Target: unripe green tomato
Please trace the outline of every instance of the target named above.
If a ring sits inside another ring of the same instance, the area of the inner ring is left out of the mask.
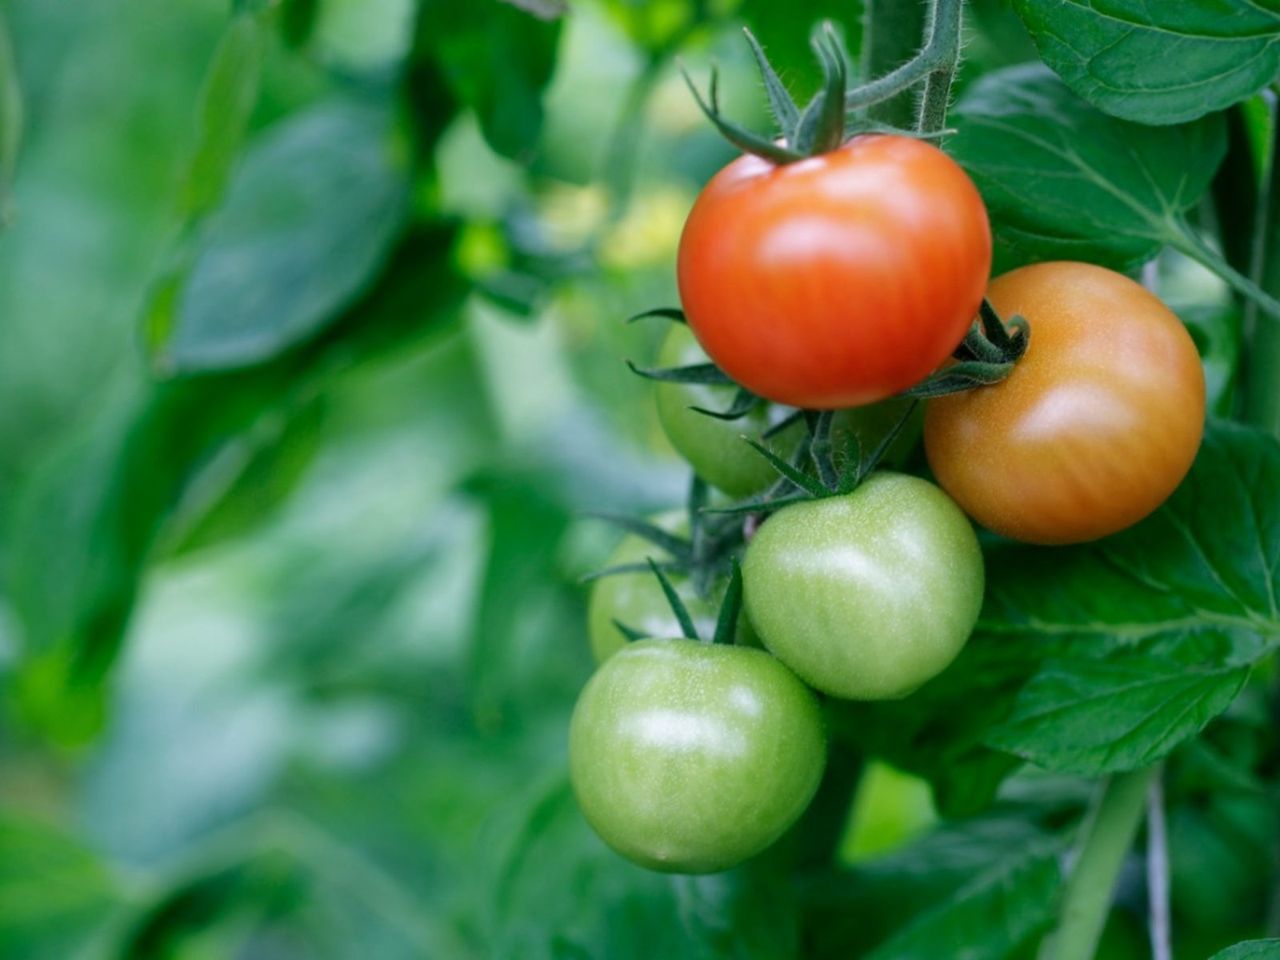
[[[572,785],[586,820],[613,849],[643,866],[668,872],[709,873],[727,869],[764,850],[800,816],[818,787],[825,764],[825,729],[816,697],[784,666],[763,650],[682,640],[643,640],[630,645],[603,664],[581,693],[570,726],[569,760]]]
[[[970,521],[937,486],[912,476],[882,472],[873,474],[850,494],[791,505],[768,518],[750,542],[743,564],[744,601],[751,621],[766,647],[814,688],[839,698],[872,700],[902,698],[943,670],[958,654],[974,628],[983,600],[984,562]]]
[[[592,582],[588,603],[588,632],[592,652],[597,663],[602,663],[628,643],[626,636],[615,626],[614,619],[648,637],[681,636],[681,628],[656,578],[650,570],[604,576]],[[687,608],[701,637],[709,638],[714,635],[719,609],[727,584],[727,577],[714,584],[707,599],[699,597],[688,576],[670,571],[667,576]],[[651,542],[637,535],[628,534],[604,563],[605,568],[643,562],[649,557],[660,563],[671,559],[667,553]],[[650,522],[683,537],[689,529],[684,511],[671,511],[649,518]],[[739,618],[737,641],[738,645],[759,646],[759,641],[744,615]]]
[[[734,498],[744,498],[762,492],[776,481],[777,473],[769,463],[742,438],[747,435],[759,442],[768,422],[764,405],[738,420],[724,421],[698,412],[691,407],[725,411],[731,406],[736,392],[735,387],[657,382],[655,393],[659,419],[671,444],[703,480]],[[708,359],[687,326],[674,322],[659,351],[658,362],[659,367],[676,367],[707,363]],[[784,458],[790,457],[804,432],[804,424],[796,423],[768,441],[769,448]]]

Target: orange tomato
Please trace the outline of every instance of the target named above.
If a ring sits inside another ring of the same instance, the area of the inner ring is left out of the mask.
[[[1201,440],[1205,416],[1205,382],[1196,347],[1182,323],[1155,295],[1125,276],[1092,264],[1053,261],[1017,269],[992,281],[986,296],[1002,318],[1020,314],[1030,322],[1029,349],[1006,381],[930,401],[925,418],[925,452],[939,483],[973,519],[997,533],[1031,543],[1060,544],[1093,540],[1124,529],[1149,515],[1170,495],[1189,470]]]
[[[781,166],[748,154],[721,169],[700,194],[684,227],[678,254],[678,289],[689,323],[708,355],[739,384],[770,400],[801,407],[832,409],[870,404],[914,385],[941,364],[964,337],[976,312],[990,271],[991,239],[985,206],[967,174],[940,150],[920,140],[901,136],[858,136],[835,151]]]

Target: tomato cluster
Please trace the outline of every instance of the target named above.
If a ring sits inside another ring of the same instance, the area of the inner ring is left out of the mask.
[[[794,823],[816,791],[827,759],[821,697],[876,701],[905,697],[947,668],[977,625],[985,589],[983,555],[970,518],[998,535],[1039,544],[1061,544],[1103,538],[1157,510],[1185,475],[1199,446],[1205,413],[1204,378],[1195,345],[1179,320],[1152,293],[1122,274],[1084,263],[1040,263],[990,280],[991,238],[984,204],[964,171],[939,149],[911,136],[863,135],[812,157],[743,155],[714,177],[694,204],[681,238],[677,268],[684,323],[672,325],[653,371],[659,418],[673,446],[692,466],[698,489],[717,488],[724,500],[695,499],[689,516],[663,516],[624,539],[590,597],[590,635],[599,669],[583,691],[570,727],[570,777],[586,819],[617,851],[650,868],[684,872],[723,870],[763,850]],[[916,397],[927,397],[921,430]]]

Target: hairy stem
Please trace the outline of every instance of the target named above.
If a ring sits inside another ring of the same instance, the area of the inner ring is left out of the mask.
[[[916,120],[916,130],[921,133],[934,133],[943,129],[955,72],[959,64],[963,0],[934,0],[930,12],[929,39],[926,49],[933,52],[934,64],[927,77]]]
[[[928,72],[928,63],[921,58],[921,38],[927,36],[928,8],[925,0],[865,0],[863,39],[860,57],[860,80],[871,82],[855,91],[846,105],[848,110],[867,108],[868,119],[899,127],[907,127],[914,122],[915,104],[907,88],[921,81]]]
[[[1115,884],[1125,857],[1132,844],[1145,809],[1147,790],[1157,769],[1153,767],[1115,775],[1105,782],[1097,800],[1082,826],[1076,861],[1063,893],[1057,930],[1046,942],[1041,953],[1043,960],[1089,960],[1093,957],[1111,906]]]

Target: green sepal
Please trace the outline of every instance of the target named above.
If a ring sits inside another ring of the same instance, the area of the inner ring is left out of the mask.
[[[918,399],[926,399],[965,391],[978,387],[998,383],[1007,377],[1014,367],[1013,362],[993,363],[975,360],[960,362],[933,374],[925,380],[901,394]]]
[[[648,379],[662,382],[713,385],[734,385],[733,381],[722,371],[712,363],[700,364],[669,368],[642,368],[627,360],[627,366],[634,374]]]
[[[837,487],[839,480],[832,456],[833,448],[832,437],[833,411],[823,410],[812,414],[808,417],[810,432],[809,454],[822,485],[829,491]]]
[[[665,597],[680,626],[684,637],[691,640],[699,640],[695,625],[685,604],[657,563],[650,559],[649,565],[652,572],[658,580]]]
[[[792,143],[800,118],[800,109],[786,89],[776,71],[768,59],[762,47],[749,29],[744,27],[744,33],[757,63],[767,94],[772,114],[781,135],[788,144]]]
[[[648,635],[642,631],[637,630],[623,623],[614,617],[611,621],[614,626],[624,637],[629,642],[634,642],[645,639],[648,639]]]
[[[806,156],[786,146],[782,146],[749,131],[723,118],[719,111],[718,98],[718,73],[712,66],[709,90],[710,105],[704,100],[682,65],[681,72],[699,107],[722,135],[739,149],[778,164],[788,164],[804,158]]]
[[[616,575],[646,572],[650,570],[649,564],[645,562],[634,562],[614,565],[582,576],[578,582],[584,585],[589,584],[597,580]],[[667,562],[659,565],[666,571],[673,572],[683,572],[686,568],[685,564],[677,562]]]
[[[730,407],[724,411],[717,411],[697,406],[691,406],[689,409],[706,416],[721,420],[730,421],[739,419],[751,412],[760,403],[760,398],[744,388],[739,388]]]
[[[719,644],[733,644],[736,635],[737,625],[741,613],[742,603],[742,576],[739,562],[736,557],[731,560],[731,571],[724,598],[719,611],[713,642]]]
[[[687,319],[682,309],[674,307],[660,307],[641,312],[628,317],[625,322],[629,324],[643,319],[654,318],[662,318],[675,322],[687,324]]]
[[[593,512],[586,515],[614,525],[629,533],[634,534],[660,548],[679,560],[687,561],[692,556],[692,546],[691,542],[656,525],[630,516],[601,512]]]
[[[707,508],[706,513],[730,516],[737,516],[749,514],[768,514],[782,508],[793,504],[812,501],[815,497],[806,493],[776,498],[759,498],[721,507]]]
[[[845,133],[844,100],[847,83],[847,66],[833,28],[829,22],[825,22],[814,31],[811,44],[823,67],[824,83],[800,116],[794,139],[789,145],[804,156],[811,156],[833,150],[843,142]]]
[[[828,492],[819,480],[809,476],[796,466],[779,457],[766,447],[750,438],[743,438],[746,442],[770,463],[780,475],[797,487],[816,497],[824,496]]]

